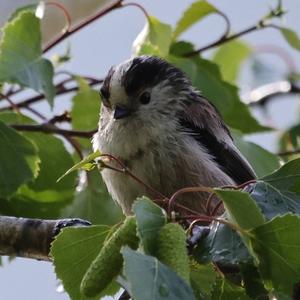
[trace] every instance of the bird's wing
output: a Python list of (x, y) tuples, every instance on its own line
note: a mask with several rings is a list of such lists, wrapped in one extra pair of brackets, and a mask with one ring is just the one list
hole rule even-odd
[(228, 128), (226, 126), (216, 108), (205, 99), (199, 96), (196, 98), (201, 101), (196, 101), (187, 108), (180, 117), (180, 124), (183, 130), (196, 140), (200, 144), (207, 149), (207, 152), (213, 156), (216, 162), (226, 174), (230, 176), (237, 184), (241, 184), (255, 178), (256, 176), (253, 170), (247, 161), (236, 147), (234, 144)]

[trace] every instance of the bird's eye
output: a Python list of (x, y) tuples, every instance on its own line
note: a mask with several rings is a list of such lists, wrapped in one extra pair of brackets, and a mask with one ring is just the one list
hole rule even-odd
[(148, 104), (150, 102), (151, 98), (151, 97), (150, 93), (146, 91), (147, 92), (142, 93), (139, 99), (140, 103), (143, 104)]

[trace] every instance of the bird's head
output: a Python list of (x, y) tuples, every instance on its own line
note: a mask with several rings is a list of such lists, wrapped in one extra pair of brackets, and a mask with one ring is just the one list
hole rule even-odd
[(160, 58), (152, 56), (141, 56), (129, 60), (116, 66), (111, 68), (104, 81), (100, 91), (103, 104), (109, 114), (113, 115), (113, 118), (118, 121), (122, 120), (125, 122), (130, 119), (138, 119), (144, 121), (150, 119), (171, 118), (183, 105), (187, 94), (191, 92), (191, 86), (190, 82), (182, 71)]

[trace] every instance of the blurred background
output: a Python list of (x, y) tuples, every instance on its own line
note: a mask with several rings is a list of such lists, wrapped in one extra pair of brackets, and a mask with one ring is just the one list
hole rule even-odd
[[(132, 43), (145, 24), (145, 17), (139, 9), (130, 6), (115, 10), (76, 33), (49, 51), (46, 56), (51, 59), (57, 54), (64, 54), (69, 47), (72, 59), (61, 67), (65, 70), (82, 75), (103, 78), (110, 67), (127, 59), (131, 56)], [(239, 75), (238, 84), (242, 97), (247, 98), (247, 94), (255, 88), (267, 83), (285, 79), (286, 74), (292, 70), (299, 73), (300, 67), (300, 55), (288, 45), (277, 30), (271, 28), (255, 32), (241, 38), (256, 50), (255, 56), (245, 62)], [(67, 295), (56, 291), (59, 286), (54, 274), (52, 264), (19, 258), (10, 261), (4, 257), (3, 266), (0, 270), (1, 293), (2, 299), (9, 300), (21, 299), (26, 300), (64, 300), (69, 299)], [(299, 122), (300, 117), (299, 100), (299, 95), (285, 95), (270, 103), (266, 109), (254, 108), (253, 113), (262, 123), (280, 129), (275, 133), (266, 133), (253, 135), (246, 137), (273, 152), (278, 151), (277, 139), (280, 132)], [(254, 24), (267, 13), (270, 6), (275, 6), (277, 2), (269, 0), (224, 0), (220, 1), (212, 0), (210, 2), (229, 17), (232, 27), (232, 32), (237, 32)], [(149, 15), (153, 15), (163, 22), (174, 25), (182, 13), (193, 1), (171, 0), (137, 0), (146, 10)], [(182, 39), (190, 40), (200, 47), (206, 45), (215, 40), (224, 32), (224, 21), (218, 15), (212, 15), (182, 35)], [(56, 1), (63, 3), (70, 13), (74, 25), (100, 9), (104, 8), (114, 1), (69, 0), (71, 1)], [(43, 38), (44, 42), (50, 41), (65, 24), (64, 16), (60, 10), (52, 6), (47, 6), (45, 17), (43, 21)], [(283, 0), (283, 6), (289, 11), (283, 18), (284, 25), (300, 34), (300, 2), (293, 0)], [(20, 0), (0, 0), (0, 27), (4, 24), (14, 10), (18, 7), (39, 2)], [(55, 113), (61, 113), (70, 107), (71, 94), (56, 98)], [(36, 108), (43, 111), (45, 115), (50, 114), (50, 109), (45, 102), (36, 104)], [(204, 57), (212, 57), (213, 50), (204, 53)]]

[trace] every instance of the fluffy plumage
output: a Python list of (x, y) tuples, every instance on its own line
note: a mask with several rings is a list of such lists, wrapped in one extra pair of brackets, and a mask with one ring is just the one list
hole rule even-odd
[[(162, 59), (151, 56), (141, 56), (127, 61), (110, 69), (101, 89), (103, 104), (101, 110), (99, 128), (93, 139), (94, 150), (98, 149), (104, 153), (109, 153), (119, 157), (138, 176), (150, 185), (165, 195), (170, 196), (178, 189), (189, 186), (218, 186), (232, 184), (240, 184), (256, 177), (253, 170), (235, 146), (229, 131), (215, 107), (192, 86), (190, 81), (182, 71)], [(125, 214), (130, 214), (132, 202), (139, 196), (148, 194), (147, 190), (127, 176), (105, 169), (101, 173), (111, 195), (121, 206)], [(186, 206), (199, 212), (203, 212), (207, 195), (199, 193), (185, 195), (180, 199)]]

